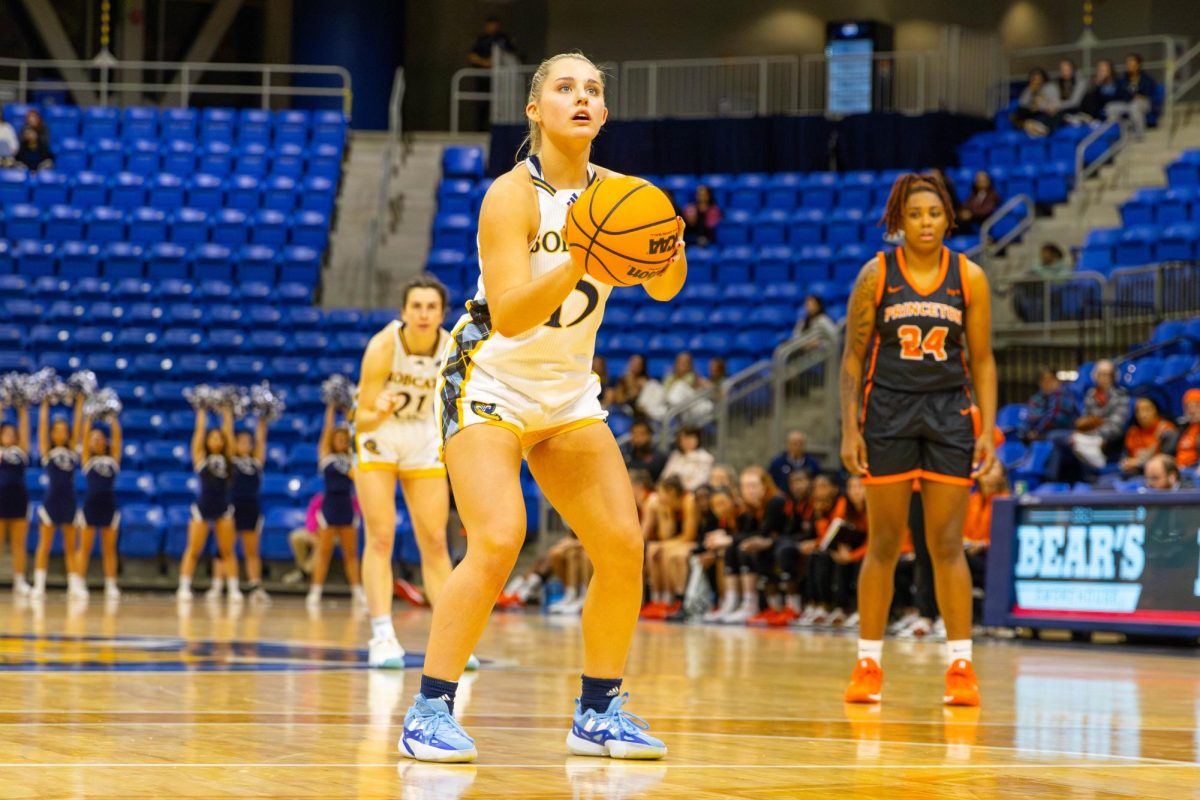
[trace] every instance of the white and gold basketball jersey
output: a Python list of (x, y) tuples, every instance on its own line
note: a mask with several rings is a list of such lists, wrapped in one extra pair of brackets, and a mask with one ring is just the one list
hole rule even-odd
[(401, 399), (392, 415), (395, 420), (417, 420), (434, 422), (434, 399), (441, 361), (450, 337), (446, 329), (439, 329), (437, 342), (432, 354), (414, 354), (409, 351), (403, 335), (404, 323), (398, 320), (388, 324), (394, 338), (394, 352), (391, 369), (383, 388)]
[[(596, 379), (592, 371), (596, 337), (611, 288), (584, 275), (562, 305), (542, 324), (516, 337), (506, 337), (493, 330), (470, 356), (474, 366), (504, 384), (549, 408), (565, 406), (593, 388)], [(524, 162), (532, 177), (538, 201), (540, 221), (536, 238), (529, 244), (532, 278), (537, 278), (562, 264), (571, 256), (562, 235), (569, 209), (583, 189), (557, 190), (544, 180), (538, 156), (531, 156)], [(487, 300), (481, 273), (475, 303), (486, 304)], [(594, 169), (588, 165), (589, 182), (595, 179)]]

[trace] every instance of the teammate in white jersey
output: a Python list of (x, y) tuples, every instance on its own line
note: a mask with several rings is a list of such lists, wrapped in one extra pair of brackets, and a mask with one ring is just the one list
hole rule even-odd
[(424, 275), (405, 285), (400, 320), (391, 322), (370, 340), (361, 365), (357, 410), (354, 418), (357, 459), (355, 486), (364, 515), (367, 541), (361, 566), (372, 628), (368, 659), (370, 667), (404, 668), (404, 652), (398, 642), (391, 617), (393, 590), (392, 558), (396, 523), (395, 490), (399, 479), (420, 552), (424, 591), (433, 606), (452, 568), (445, 539), (450, 504), (445, 467), (439, 459), (440, 440), (434, 413), (436, 383), (442, 355), (450, 339), (443, 325), (448, 297), (447, 289), (435, 277)]
[[(523, 456), (544, 493), (585, 547), (595, 569), (582, 616), (585, 645), (583, 687), (567, 743), (571, 753), (629, 758), (661, 758), (667, 750), (624, 710), (620, 685), (641, 602), (643, 544), (631, 485), (619, 450), (599, 404), (597, 379), (591, 372), (596, 333), (610, 288), (593, 281), (570, 255), (561, 235), (570, 205), (591, 181), (614, 174), (589, 165), (590, 147), (606, 118), (603, 75), (580, 54), (564, 54), (545, 61), (534, 74), (526, 111), (530, 126), (530, 158), (496, 180), (483, 200), (479, 223), (480, 291), (456, 326), (439, 383), (438, 403), (445, 457), (459, 512), (469, 533), (467, 555), (452, 573), (435, 608), (420, 692), (406, 717), (399, 749), (404, 756), (431, 761), (468, 761), (477, 757), (474, 743), (452, 716), (457, 682), (521, 548), (527, 528), (519, 473)], [(671, 300), (683, 285), (687, 268), (680, 243), (673, 263), (644, 287), (656, 300)]]

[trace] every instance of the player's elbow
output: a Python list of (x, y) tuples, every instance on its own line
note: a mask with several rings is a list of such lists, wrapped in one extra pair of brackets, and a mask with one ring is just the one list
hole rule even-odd
[(515, 309), (503, 305), (491, 308), (491, 326), (493, 331), (507, 338), (511, 338), (521, 335), (532, 327)]

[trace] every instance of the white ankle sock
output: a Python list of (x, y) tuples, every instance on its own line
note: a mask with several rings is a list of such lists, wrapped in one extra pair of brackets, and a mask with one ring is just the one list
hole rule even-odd
[(192, 582), (191, 576), (180, 575), (179, 589), (186, 589), (190, 590)]
[(118, 588), (117, 582), (115, 578), (105, 578), (105, 591)]
[(308, 597), (313, 597), (317, 599), (321, 598), (323, 591), (323, 585), (319, 584), (314, 584), (310, 586), (308, 593)]
[(34, 573), (34, 587), (40, 589), (45, 590), (47, 575), (47, 570), (43, 569), (36, 569)]
[(962, 659), (969, 662), (972, 661), (972, 639), (964, 640), (948, 640), (946, 650), (947, 654), (948, 664), (952, 664), (957, 660)]
[(396, 638), (393, 621), (391, 615), (383, 615), (376, 617), (372, 617), (370, 621), (373, 638)]
[(874, 660), (876, 664), (881, 665), (883, 644), (883, 640), (868, 640), (859, 638), (858, 643), (858, 660), (868, 658)]
[(222, 591), (224, 587), (225, 582), (223, 578), (216, 578), (212, 581), (210, 589), (218, 593)]
[(228, 589), (231, 594), (239, 591), (239, 579), (236, 577), (227, 580)]

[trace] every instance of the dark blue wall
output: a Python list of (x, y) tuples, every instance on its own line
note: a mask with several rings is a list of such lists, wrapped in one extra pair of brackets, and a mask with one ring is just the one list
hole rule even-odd
[[(352, 127), (360, 129), (386, 129), (388, 125), (388, 104), (395, 68), (404, 63), (404, 38), (405, 0), (294, 0), (292, 61), (298, 64), (329, 64), (343, 66), (351, 72), (353, 94)], [(306, 102), (301, 98), (293, 105), (329, 108), (329, 101)]]

